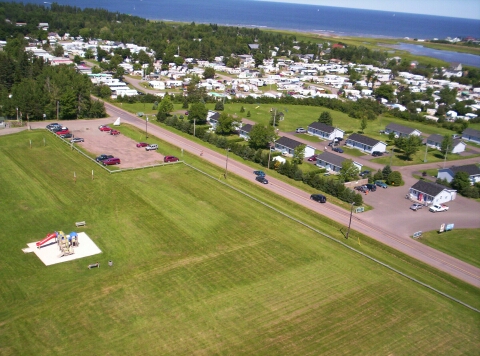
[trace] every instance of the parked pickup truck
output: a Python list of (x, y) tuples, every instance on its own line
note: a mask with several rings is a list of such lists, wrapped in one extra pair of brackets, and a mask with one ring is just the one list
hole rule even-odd
[(429, 211), (434, 212), (434, 213), (437, 212), (447, 211), (449, 208), (449, 207), (443, 204), (435, 204), (431, 206), (430, 205)]

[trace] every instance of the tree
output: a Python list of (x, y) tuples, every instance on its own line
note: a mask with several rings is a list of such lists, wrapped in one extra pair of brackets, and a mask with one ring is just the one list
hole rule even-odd
[(385, 84), (381, 84), (378, 88), (375, 89), (374, 94), (377, 99), (380, 98), (384, 98), (388, 100), (388, 101), (392, 101), (394, 97), (394, 89), (392, 85)]
[(323, 111), (320, 115), (318, 119), (318, 122), (323, 123), (327, 125), (332, 126), (333, 120), (331, 115), (329, 111)]
[(439, 93), (440, 98), (439, 103), (443, 103), (447, 106), (449, 106), (455, 103), (457, 94), (457, 89), (451, 89), (447, 86), (445, 86)]
[(215, 110), (218, 111), (222, 111), (224, 110), (224, 106), (223, 101), (217, 101), (215, 105)]
[(220, 135), (228, 135), (234, 132), (235, 130), (234, 124), (235, 120), (232, 116), (227, 114), (224, 111), (219, 117), (215, 132)]
[(248, 143), (250, 147), (255, 149), (266, 148), (270, 142), (272, 142), (274, 138), (274, 131), (271, 126), (267, 127), (259, 124), (255, 124), (252, 128), (249, 134), (249, 139)]
[(398, 171), (392, 171), (388, 176), (386, 180), (386, 183), (389, 185), (399, 186), (403, 183), (401, 173)]
[(270, 125), (275, 126), (275, 127), (279, 125), (279, 121), (283, 120), (284, 115), (282, 112), (275, 109), (273, 109), (272, 111), (271, 109), (271, 114)]
[(251, 117), (251, 115), (250, 111), (248, 111), (246, 116), (249, 117)]
[(242, 104), (240, 111), (241, 113), (245, 112), (245, 109), (243, 105)]
[(167, 116), (174, 110), (174, 106), (169, 95), (168, 94), (164, 96), (159, 105), (158, 111), (159, 113), (163, 113)]
[(62, 46), (58, 44), (55, 47), (53, 52), (54, 56), (59, 57), (63, 57), (64, 53), (64, 50)]
[(407, 160), (411, 160), (411, 156), (417, 152), (422, 144), (422, 138), (418, 136), (414, 135), (410, 135), (409, 137), (400, 137), (396, 139), (395, 140), (395, 144), (399, 149), (403, 150), (405, 156)]
[(342, 161), (342, 166), (340, 170), (340, 176), (343, 180), (345, 182), (353, 181), (353, 180), (357, 179), (358, 175), (359, 175), (359, 171), (358, 167), (354, 165), (353, 160), (349, 159)]
[(183, 100), (182, 108), (184, 109), (188, 109), (189, 105), (188, 106), (188, 102), (185, 98), (185, 100)]
[(389, 177), (388, 176), (392, 171), (390, 166), (388, 165), (387, 165), (383, 168), (382, 172), (383, 176), (383, 180), (385, 180)]
[(210, 67), (206, 67), (203, 73), (203, 77), (206, 79), (213, 79), (215, 76), (215, 72), (214, 68)]
[(305, 157), (305, 149), (306, 145), (305, 144), (301, 144), (294, 148), (293, 158), (292, 159), (292, 163), (297, 164), (302, 164), (303, 160)]
[(189, 119), (192, 123), (195, 119), (197, 124), (205, 124), (208, 112), (208, 110), (205, 106), (205, 104), (201, 102), (192, 103), (189, 111)]
[(457, 172), (451, 182), (451, 186), (452, 188), (457, 190), (460, 194), (464, 195), (464, 194), (468, 189), (471, 185), (469, 175), (467, 172)]
[(363, 117), (361, 120), (360, 124), (360, 128), (362, 132), (363, 133), (366, 128), (368, 124), (368, 120), (367, 117)]
[(383, 179), (383, 174), (381, 170), (379, 168), (376, 173), (373, 175), (373, 179), (376, 181), (377, 180), (383, 180), (384, 178)]
[(453, 139), (452, 135), (446, 134), (448, 135), (444, 135), (444, 137), (441, 143), (441, 152), (442, 152), (444, 156), (450, 151), (451, 152), (453, 148)]

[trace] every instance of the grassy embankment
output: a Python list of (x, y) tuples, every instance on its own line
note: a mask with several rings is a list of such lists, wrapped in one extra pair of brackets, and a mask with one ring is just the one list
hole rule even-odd
[[(91, 181), (91, 171), (96, 166), (49, 134), (41, 132), (24, 132), (0, 139), (0, 208), (0, 238), (2, 242), (0, 253), (0, 349), (3, 354), (127, 354), (259, 353), (274, 354), (338, 353), (345, 354), (449, 354), (476, 353), (480, 342), (479, 314), (393, 273), (233, 190), (183, 165), (178, 165), (111, 175), (100, 169)], [(87, 220), (87, 228), (82, 228), (103, 251), (101, 255), (46, 267), (32, 254), (22, 254), (21, 248), (55, 230), (70, 231), (78, 220)], [(479, 308), (480, 291), (353, 232), (347, 243)], [(231, 175), (229, 183), (341, 240), (339, 225), (266, 191), (261, 187)], [(186, 155), (184, 159), (217, 177), (222, 170), (203, 162), (197, 157)], [(87, 263), (102, 262), (101, 269), (87, 270)], [(114, 268), (106, 267), (106, 260), (114, 260)], [(78, 176), (74, 184), (72, 171)], [(34, 148), (27, 147), (31, 138)]]

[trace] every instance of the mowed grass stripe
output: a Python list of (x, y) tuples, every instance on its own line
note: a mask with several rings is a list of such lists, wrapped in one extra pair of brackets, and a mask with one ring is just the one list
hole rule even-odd
[[(20, 171), (33, 172), (39, 177), (24, 180), (36, 191), (34, 197), (45, 195), (48, 184), (56, 183), (51, 193), (60, 203), (46, 205), (47, 212), (40, 212), (32, 197), (30, 208), (19, 217), (18, 212), (6, 211), (3, 218), (11, 223), (0, 232), (0, 241), (5, 242), (0, 252), (0, 343), (8, 353), (19, 354), (235, 354), (437, 354), (475, 353), (479, 344), (479, 317), (473, 312), (395, 274), (228, 188), (184, 166), (178, 165), (151, 170), (110, 175), (100, 171), (93, 182), (89, 175), (93, 164), (66, 149), (66, 158), (54, 178), (49, 178), (47, 172), (59, 164), (48, 159), (37, 163), (29, 150), (22, 151)], [(37, 235), (39, 240), (54, 226), (67, 230), (80, 215), (87, 223), (85, 230), (103, 251), (102, 255), (45, 268), (34, 256), (22, 254), (20, 250)], [(316, 215), (274, 198), (274, 205), (310, 222)], [(1, 191), (2, 197), (13, 203), (17, 194), (22, 194), (22, 187), (12, 184), (9, 191)], [(98, 259), (103, 263), (101, 269), (88, 271), (85, 265)], [(39, 224), (24, 228), (25, 222), (36, 213)], [(62, 202), (60, 194), (67, 194), (74, 203), (70, 205)], [(74, 169), (79, 172), (76, 185), (68, 173)], [(261, 189), (250, 185), (249, 192), (260, 197)], [(387, 257), (397, 265), (405, 264), (393, 255)], [(0, 180), (6, 180), (10, 176), (0, 169)], [(105, 267), (105, 261), (114, 260), (114, 268)], [(335, 224), (324, 224), (326, 233)], [(44, 180), (47, 184), (34, 184), (35, 179)], [(63, 153), (66, 147), (51, 148)]]

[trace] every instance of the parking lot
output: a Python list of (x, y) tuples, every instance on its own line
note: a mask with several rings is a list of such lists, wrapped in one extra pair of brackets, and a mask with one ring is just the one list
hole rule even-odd
[[(79, 137), (84, 138), (84, 142), (74, 144), (97, 156), (101, 154), (105, 154), (120, 158), (121, 164), (117, 167), (124, 168), (133, 168), (146, 166), (161, 163), (163, 163), (164, 156), (157, 151), (146, 151), (145, 148), (136, 148), (137, 142), (150, 142), (145, 140), (145, 135), (139, 135), (138, 141), (135, 141), (121, 134), (117, 135), (110, 135), (109, 131), (102, 132), (97, 128), (101, 125), (108, 125), (113, 128), (112, 123), (116, 120), (113, 118), (105, 118), (107, 119), (89, 120), (83, 120), (64, 122), (61, 123), (67, 126), (72, 134), (77, 138)], [(45, 128), (46, 123), (38, 122), (31, 125), (32, 128)], [(121, 127), (114, 127), (121, 130)]]

